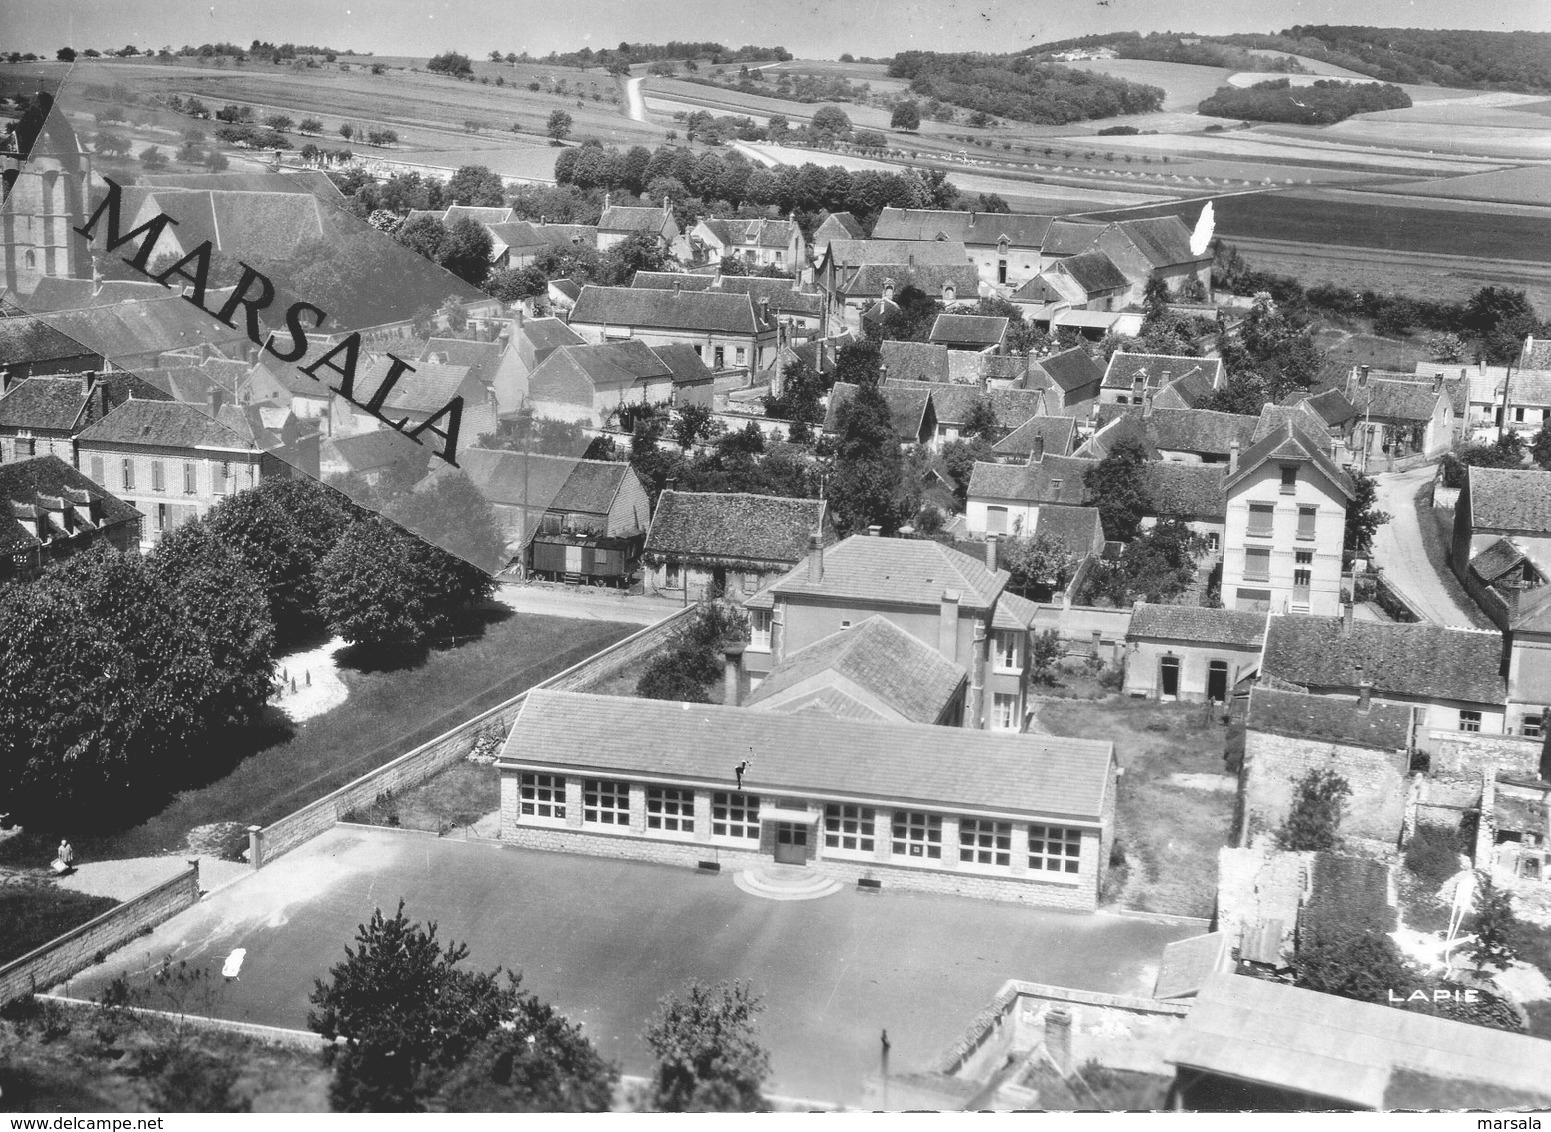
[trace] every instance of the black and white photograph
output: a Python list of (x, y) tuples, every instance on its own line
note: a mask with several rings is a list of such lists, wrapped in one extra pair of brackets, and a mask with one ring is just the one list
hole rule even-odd
[(1536, 1130), (1551, 1105), (1551, 4), (1428, 0), (577, 0), (565, 5), (457, 0), (6, 0), (0, 18), (0, 1103), (11, 1128), (196, 1129), (186, 1114), (646, 1113), (888, 1114), (1102, 1113), (1133, 1127), (1157, 1113), (1451, 1113), (1478, 1128)]

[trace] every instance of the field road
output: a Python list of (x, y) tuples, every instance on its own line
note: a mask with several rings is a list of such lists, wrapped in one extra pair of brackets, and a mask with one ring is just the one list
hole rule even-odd
[(684, 602), (645, 594), (625, 595), (615, 589), (560, 586), (543, 583), (521, 584), (505, 583), (498, 587), (496, 600), (517, 612), (584, 620), (593, 620), (642, 625), (651, 625), (681, 610)]
[(1377, 508), (1390, 514), (1390, 521), (1380, 526), (1373, 539), (1374, 562), (1383, 567), (1387, 579), (1418, 607), (1427, 620), (1437, 624), (1459, 627), (1485, 626), (1484, 618), (1464, 604), (1469, 598), (1456, 599), (1456, 588), (1447, 585), (1442, 574), (1450, 569), (1445, 561), (1432, 559), (1422, 535), (1414, 502), (1418, 492), (1435, 474), (1435, 468), (1429, 464), (1404, 472), (1375, 475)]
[(626, 100), (628, 117), (642, 123), (647, 122), (645, 101), (641, 92), (642, 78), (636, 77), (627, 79), (626, 84)]

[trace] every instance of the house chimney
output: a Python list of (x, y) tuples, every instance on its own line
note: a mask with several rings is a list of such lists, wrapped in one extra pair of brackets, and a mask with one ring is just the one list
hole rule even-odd
[(1144, 375), (1139, 373), (1133, 378), (1132, 387), (1132, 397), (1134, 403), (1138, 403), (1142, 400), (1142, 395), (1145, 384)]
[(1359, 387), (1365, 387), (1368, 379), (1371, 367), (1365, 364), (1359, 367), (1358, 384)]
[(1237, 473), (1241, 446), (1239, 439), (1235, 438), (1231, 440), (1229, 448), (1228, 469), (1228, 474), (1232, 475)]
[(1342, 639), (1350, 638), (1352, 632), (1353, 620), (1354, 616), (1353, 609), (1353, 603), (1349, 601), (1342, 604), (1342, 620), (1340, 634)]
[(13, 375), (9, 368), (0, 368), (0, 393), (8, 392), (13, 382)]
[(1167, 369), (1162, 369), (1159, 385), (1160, 388), (1169, 384), (1171, 380), (1171, 370)]
[(1064, 1075), (1070, 1072), (1072, 1059), (1071, 1036), (1072, 1017), (1070, 1011), (1064, 1008), (1051, 1007), (1045, 1012), (1044, 1033), (1046, 1051), (1058, 1070)]
[(987, 536), (985, 551), (985, 560), (986, 568), (994, 574), (998, 569), (999, 555), (999, 539), (997, 534), (992, 533)]
[(940, 654), (952, 661), (957, 661), (958, 641), (958, 616), (961, 594), (958, 590), (948, 589), (943, 592), (940, 605), (938, 648)]
[(824, 577), (823, 542), (819, 534), (812, 534), (809, 540), (808, 571), (808, 581), (815, 584), (822, 583)]
[(611, 206), (611, 192), (606, 192), (603, 208), (606, 212)]
[(1153, 394), (1151, 389), (1144, 391), (1142, 399), (1142, 413), (1143, 419), (1151, 419), (1153, 412)]
[(1371, 707), (1372, 682), (1364, 678), (1359, 681), (1357, 707), (1358, 713), (1367, 714)]
[(742, 658), (746, 645), (740, 642), (726, 644), (723, 649), (724, 661), (724, 694), (723, 705), (728, 706), (741, 706), (742, 698), (742, 679), (741, 666)]
[(1033, 439), (1033, 446), (1031, 456), (1031, 463), (1037, 463), (1042, 462), (1045, 452), (1045, 437), (1042, 435), (1036, 435)]
[(1444, 378), (1444, 374), (1440, 371), (1435, 374), (1432, 387), (1433, 394), (1437, 394), (1441, 391)]
[(209, 396), (210, 412), (213, 417), (218, 415), (225, 402), (225, 391), (217, 385), (211, 389)]
[(880, 537), (882, 528), (880, 525), (873, 524), (875, 525), (869, 525), (867, 529), (867, 536), (875, 538)]
[(671, 215), (670, 198), (666, 193), (663, 199), (663, 212), (665, 217)]

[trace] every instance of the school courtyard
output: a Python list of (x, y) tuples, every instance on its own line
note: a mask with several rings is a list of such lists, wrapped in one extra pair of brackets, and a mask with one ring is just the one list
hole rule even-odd
[(840, 891), (816, 900), (778, 901), (743, 892), (729, 874), (707, 874), (666, 866), (518, 849), (496, 843), (341, 825), (259, 871), (229, 884), (75, 979), (66, 988), (71, 996), (90, 997), (118, 973), (140, 981), (167, 956), (208, 967), (215, 975), (234, 948), (247, 949), (239, 978), (227, 982), (213, 1011), (231, 1019), (305, 1029), (309, 994), (377, 906), (391, 913), (401, 896), (411, 919), (438, 923), (438, 939), (467, 942), (472, 969), (503, 967), (521, 972), (526, 987), (569, 1015), (626, 1074), (649, 1074), (652, 1061), (639, 1035), (659, 999), (689, 981), (747, 980), (766, 1000), (758, 1031), (773, 1060), (768, 1093), (843, 1104), (859, 1102), (864, 1078), (878, 1067), (880, 1032), (888, 1030), (894, 1072), (921, 1068), (958, 1036), (1007, 978), (1149, 996), (1164, 943), (1201, 932), (1195, 923), (1062, 913), (933, 894)]

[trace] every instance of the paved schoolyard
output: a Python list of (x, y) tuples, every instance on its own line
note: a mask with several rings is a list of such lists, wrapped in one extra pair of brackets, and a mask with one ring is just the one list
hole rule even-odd
[(773, 1059), (769, 1092), (844, 1103), (860, 1100), (862, 1079), (877, 1066), (879, 1031), (888, 1029), (895, 1071), (920, 1067), (954, 1039), (1008, 977), (1119, 993), (1149, 994), (1163, 943), (1197, 933), (1194, 927), (1104, 915), (1080, 916), (950, 897), (892, 892), (864, 896), (849, 889), (817, 901), (778, 902), (745, 895), (728, 874), (704, 875), (678, 868), (516, 849), (495, 844), (341, 826), (183, 913), (70, 983), (70, 993), (89, 997), (116, 973), (143, 973), (167, 956), (218, 967), (237, 946), (247, 949), (241, 977), (228, 985), (217, 1012), (239, 1020), (305, 1028), (308, 994), (377, 906), (390, 913), (402, 895), (411, 918), (439, 922), (439, 938), (468, 942), (471, 967), (519, 969), (527, 987), (573, 1018), (628, 1073), (649, 1073), (651, 1060), (638, 1036), (658, 999), (690, 980), (748, 979), (766, 1001), (759, 1032)]

